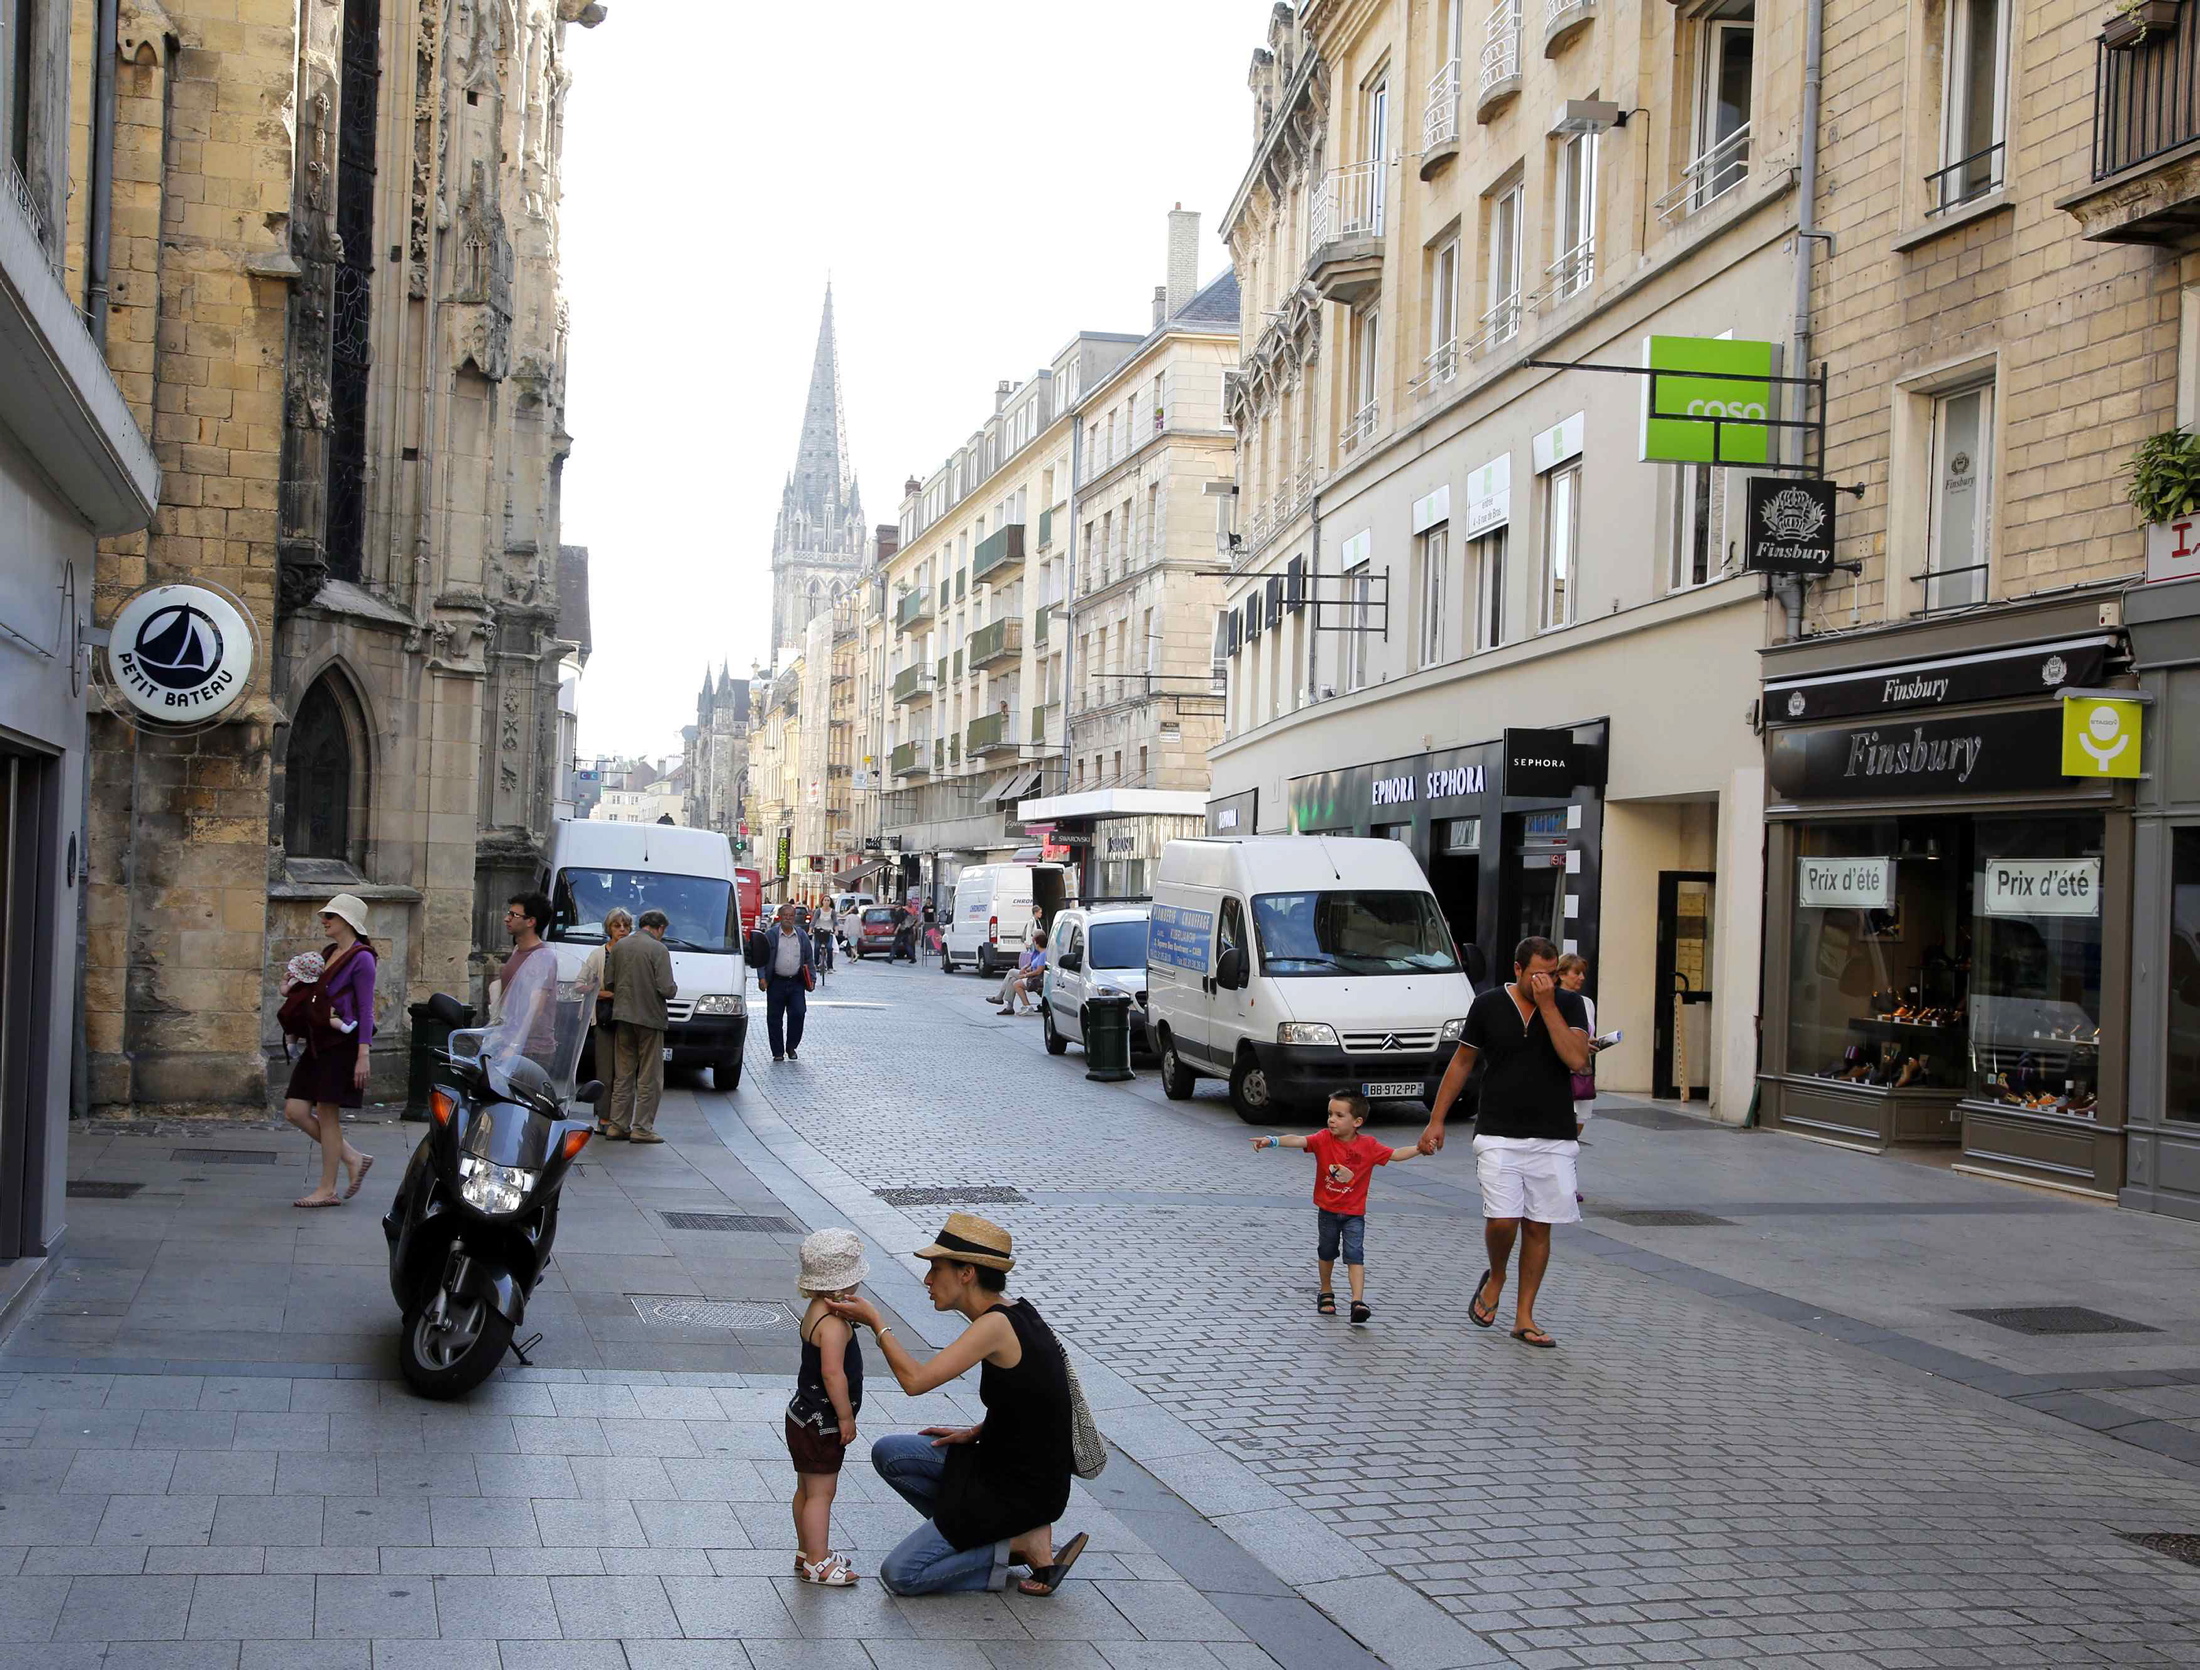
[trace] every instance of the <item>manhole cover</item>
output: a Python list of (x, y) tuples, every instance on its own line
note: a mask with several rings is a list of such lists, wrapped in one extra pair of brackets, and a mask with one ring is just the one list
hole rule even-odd
[(2119, 1539), (2191, 1565), (2200, 1566), (2200, 1535), (2185, 1533), (2140, 1533), (2116, 1532)]
[(728, 1330), (761, 1330), (785, 1324), (789, 1320), (784, 1310), (775, 1304), (759, 1301), (629, 1295), (642, 1322), (664, 1326)]
[(680, 1211), (660, 1211), (660, 1217), (668, 1227), (682, 1230), (745, 1233), (802, 1234), (802, 1226), (785, 1217)]
[(1958, 1314), (2008, 1330), (2032, 1336), (2051, 1336), (2155, 1333), (2160, 1329), (2083, 1306), (2048, 1305), (2038, 1306), (1958, 1309)]
[(73, 1199), (122, 1199), (132, 1197), (145, 1186), (139, 1182), (72, 1180), (66, 1184), (66, 1197)]
[(1732, 1227), (1732, 1221), (1709, 1213), (1689, 1210), (1619, 1209), (1600, 1209), (1593, 1214), (1617, 1223), (1638, 1227)]
[(960, 1187), (916, 1187), (873, 1190), (876, 1197), (896, 1207), (907, 1206), (964, 1204), (1028, 1204), (1027, 1196), (1015, 1188), (1000, 1186), (964, 1186)]
[(183, 1163), (224, 1164), (274, 1164), (278, 1156), (270, 1151), (236, 1150), (192, 1147), (172, 1150), (171, 1161)]

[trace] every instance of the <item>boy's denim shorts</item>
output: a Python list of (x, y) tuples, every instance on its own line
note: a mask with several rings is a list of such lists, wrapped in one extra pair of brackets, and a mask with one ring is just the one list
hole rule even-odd
[(1341, 1241), (1343, 1261), (1348, 1265), (1364, 1265), (1364, 1244), (1365, 1216), (1360, 1214), (1344, 1215), (1317, 1208), (1319, 1221), (1318, 1240), (1318, 1258), (1323, 1261), (1333, 1261), (1338, 1257)]

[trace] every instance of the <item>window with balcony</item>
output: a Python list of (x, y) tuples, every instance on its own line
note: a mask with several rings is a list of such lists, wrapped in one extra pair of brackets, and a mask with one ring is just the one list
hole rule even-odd
[(1566, 136), (1558, 160), (1553, 237), (1554, 258), (1547, 269), (1548, 291), (1554, 303), (1564, 301), (1589, 288), (1595, 274), (1595, 201), (1597, 178), (1597, 134), (1583, 133)]
[(1931, 416), (1928, 521), (1924, 603), (1927, 612), (1965, 607), (1985, 600), (1988, 594), (1994, 403), (1994, 385), (1987, 382), (1934, 397)]
[(1509, 343), (1518, 335), (1521, 316), (1521, 232), (1524, 188), (1517, 182), (1486, 199), (1486, 223), (1485, 244), (1489, 261), (1487, 288), (1489, 304), (1480, 321), (1479, 347), (1486, 349)]
[(1367, 90), (1364, 114), (1363, 156), (1370, 167), (1369, 201), (1371, 232), (1379, 236), (1383, 230), (1388, 158), (1389, 90), (1386, 78), (1378, 80)]
[(2011, 0), (1948, 0), (1944, 35), (1940, 167), (1928, 179), (1927, 215), (1943, 212), (1987, 195), (2004, 184), (2006, 163), (2008, 63)]
[(1465, 0), (1444, 0), (1439, 15), (1435, 57), (1440, 66), (1427, 84), (1424, 117), (1423, 145), (1425, 150), (1454, 141), (1458, 135)]
[(1474, 649), (1484, 651), (1499, 647), (1506, 641), (1505, 614), (1506, 559), (1509, 529), (1501, 524), (1473, 542), (1474, 628)]
[(1352, 412), (1342, 437), (1342, 444), (1347, 452), (1373, 436), (1379, 415), (1380, 310), (1370, 308), (1354, 321), (1352, 336)]
[(1726, 469), (1705, 465), (1676, 465), (1676, 483), (1668, 589), (1676, 592), (1703, 585), (1720, 575), (1725, 562)]
[(1420, 535), (1417, 542), (1416, 631), (1417, 662), (1420, 667), (1430, 667), (1449, 659), (1450, 622), (1449, 533), (1448, 524), (1438, 524)]
[(1690, 134), (1691, 160), (1683, 167), (1680, 181), (1655, 204), (1661, 221), (1676, 222), (1708, 206), (1748, 178), (1753, 94), (1754, 0), (1729, 0), (1715, 12), (1700, 21), (1696, 62), (1696, 94)]
[(1488, 121), (1501, 102), (1519, 92), (1521, 75), (1522, 0), (1496, 0), (1484, 22), (1477, 71), (1477, 120)]
[(1574, 623), (1577, 598), (1577, 575), (1581, 466), (1577, 461), (1552, 470), (1544, 477), (1543, 552), (1540, 621), (1541, 630), (1554, 630)]
[(1458, 299), (1460, 248), (1456, 237), (1445, 240), (1430, 257), (1427, 291), (1427, 346), (1422, 379), (1425, 387), (1434, 387), (1450, 382), (1456, 374), (1458, 353)]

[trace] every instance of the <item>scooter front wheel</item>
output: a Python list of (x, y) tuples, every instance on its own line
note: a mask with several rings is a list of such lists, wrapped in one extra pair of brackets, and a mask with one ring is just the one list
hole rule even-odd
[(461, 1397), (486, 1380), (502, 1360), (512, 1340), (514, 1328), (482, 1296), (464, 1297), (446, 1293), (405, 1315), (399, 1346), (399, 1366), (404, 1379), (421, 1396), (440, 1400)]

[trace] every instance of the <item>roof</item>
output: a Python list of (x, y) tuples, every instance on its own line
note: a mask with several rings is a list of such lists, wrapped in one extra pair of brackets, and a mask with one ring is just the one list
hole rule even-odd
[(1239, 324), (1241, 313), (1241, 293), (1233, 265), (1194, 295), (1169, 323), (1226, 323), (1234, 328)]
[(589, 589), (589, 551), (585, 545), (561, 544), (558, 549), (556, 580), (558, 607), (558, 637), (576, 643), (584, 661), (592, 649)]

